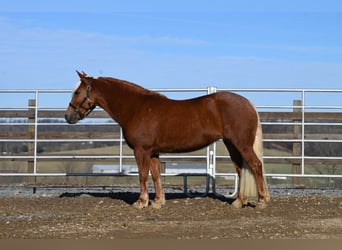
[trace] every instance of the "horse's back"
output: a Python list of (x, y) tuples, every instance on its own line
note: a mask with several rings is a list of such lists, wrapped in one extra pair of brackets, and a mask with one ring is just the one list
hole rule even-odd
[(186, 124), (191, 125), (195, 128), (202, 129), (205, 127), (209, 128), (213, 126), (218, 130), (223, 126), (230, 124), (252, 121), (255, 122), (257, 118), (257, 114), (255, 108), (249, 100), (242, 96), (231, 92), (222, 92), (224, 91), (198, 97), (192, 99), (180, 100), (172, 100), (165, 98), (156, 98), (153, 104), (153, 109), (157, 110), (159, 115), (158, 120), (171, 125), (172, 126), (182, 124), (186, 127)]

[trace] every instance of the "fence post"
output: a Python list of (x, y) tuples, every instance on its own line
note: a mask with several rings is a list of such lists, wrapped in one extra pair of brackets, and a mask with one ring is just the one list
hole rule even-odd
[[(293, 128), (294, 139), (300, 139), (301, 137), (301, 118), (299, 118), (292, 121), (295, 123), (299, 123), (298, 125), (294, 125)], [(293, 156), (300, 156), (301, 154), (301, 146), (302, 146), (300, 142), (294, 142), (293, 145)], [(295, 106), (300, 106), (302, 105), (302, 101), (300, 100), (294, 100), (293, 103), (293, 107), (294, 105), (293, 111), (294, 113), (298, 113), (302, 112), (302, 109)], [(295, 174), (300, 174), (301, 172), (301, 168), (300, 163), (295, 162), (295, 163), (292, 164), (292, 173)], [(299, 186), (300, 184), (300, 178), (298, 177), (294, 177), (293, 176), (292, 181), (293, 186)]]
[[(28, 124), (29, 122), (28, 131), (28, 135), (29, 139), (34, 139), (35, 137), (35, 125), (34, 125), (36, 121), (35, 118), (35, 114), (36, 100), (34, 99), (29, 99), (28, 102)], [(30, 173), (34, 173), (34, 160), (35, 159), (31, 158), (28, 160), (27, 167), (27, 172)], [(34, 150), (35, 150), (34, 144), (36, 143), (34, 142), (29, 142), (28, 145), (28, 156), (34, 156), (35, 154)], [(35, 180), (36, 182), (36, 178), (34, 178)]]

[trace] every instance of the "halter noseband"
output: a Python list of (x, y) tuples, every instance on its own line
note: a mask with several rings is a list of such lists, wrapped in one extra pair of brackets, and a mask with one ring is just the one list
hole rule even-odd
[[(91, 87), (89, 84), (87, 87), (86, 95), (79, 105), (77, 106), (73, 104), (70, 101), (69, 106), (71, 107), (79, 114), (80, 118), (80, 119), (84, 119), (86, 117), (95, 109), (96, 105), (93, 105), (90, 99), (90, 93)], [(87, 101), (88, 107), (89, 108), (87, 108), (83, 106)], [(85, 110), (87, 110), (83, 113), (82, 113), (81, 108)]]

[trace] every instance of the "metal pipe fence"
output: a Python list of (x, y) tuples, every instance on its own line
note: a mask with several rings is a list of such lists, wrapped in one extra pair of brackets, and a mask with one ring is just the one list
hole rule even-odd
[[(70, 125), (64, 122), (63, 114), (70, 100), (71, 90), (0, 90), (0, 177), (21, 176), (35, 177), (44, 176), (97, 176), (101, 175), (88, 170), (69, 171), (74, 161), (113, 162), (119, 167), (118, 173), (102, 173), (102, 175), (115, 175), (126, 176), (137, 175), (137, 172), (124, 172), (124, 166), (134, 161), (133, 153), (128, 150), (121, 130), (116, 122), (111, 120), (101, 109), (96, 109), (90, 117), (76, 125)], [(270, 178), (294, 178), (301, 177), (324, 178), (342, 178), (342, 105), (340, 101), (342, 97), (342, 89), (222, 89), (213, 87), (192, 89), (153, 89), (173, 98), (182, 99), (222, 91), (231, 91), (245, 96), (255, 104), (261, 118), (264, 133), (266, 176)], [(234, 179), (235, 193), (237, 184), (237, 176), (232, 166), (228, 171), (224, 170), (223, 162), (229, 162), (230, 158), (227, 152), (222, 151), (222, 147), (218, 141), (198, 153), (161, 156), (161, 161), (181, 165), (184, 172), (163, 172), (163, 176), (179, 175), (184, 176), (193, 176), (204, 175), (213, 180), (213, 188), (215, 192), (215, 179), (231, 177)], [(97, 144), (115, 149), (114, 153), (106, 153), (92, 152), (85, 144)], [(201, 173), (192, 173), (191, 165), (199, 165), (203, 168)], [(84, 150), (69, 150), (74, 145), (83, 145)], [(42, 152), (43, 145), (50, 145), (49, 150)], [(49, 162), (54, 162), (52, 169), (44, 166)], [(65, 168), (58, 167), (63, 163), (67, 164)], [(101, 133), (101, 128), (105, 128), (107, 132)], [(108, 126), (117, 128), (108, 130)], [(271, 167), (275, 165), (279, 168)]]

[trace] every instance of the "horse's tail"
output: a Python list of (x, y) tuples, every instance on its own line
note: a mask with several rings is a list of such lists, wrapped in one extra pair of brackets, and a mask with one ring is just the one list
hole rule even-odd
[[(258, 191), (255, 178), (253, 173), (251, 169), (245, 160), (243, 160), (242, 169), (241, 169), (239, 185), (239, 195), (242, 199), (242, 203), (247, 202), (248, 197), (255, 197), (258, 195)], [(263, 138), (262, 129), (259, 116), (257, 112), (258, 120), (258, 121), (256, 133), (253, 146), (253, 149), (259, 160), (261, 161), (262, 165), (262, 172), (264, 176), (263, 148)], [(269, 196), (265, 175), (264, 177), (265, 187), (267, 196)]]

